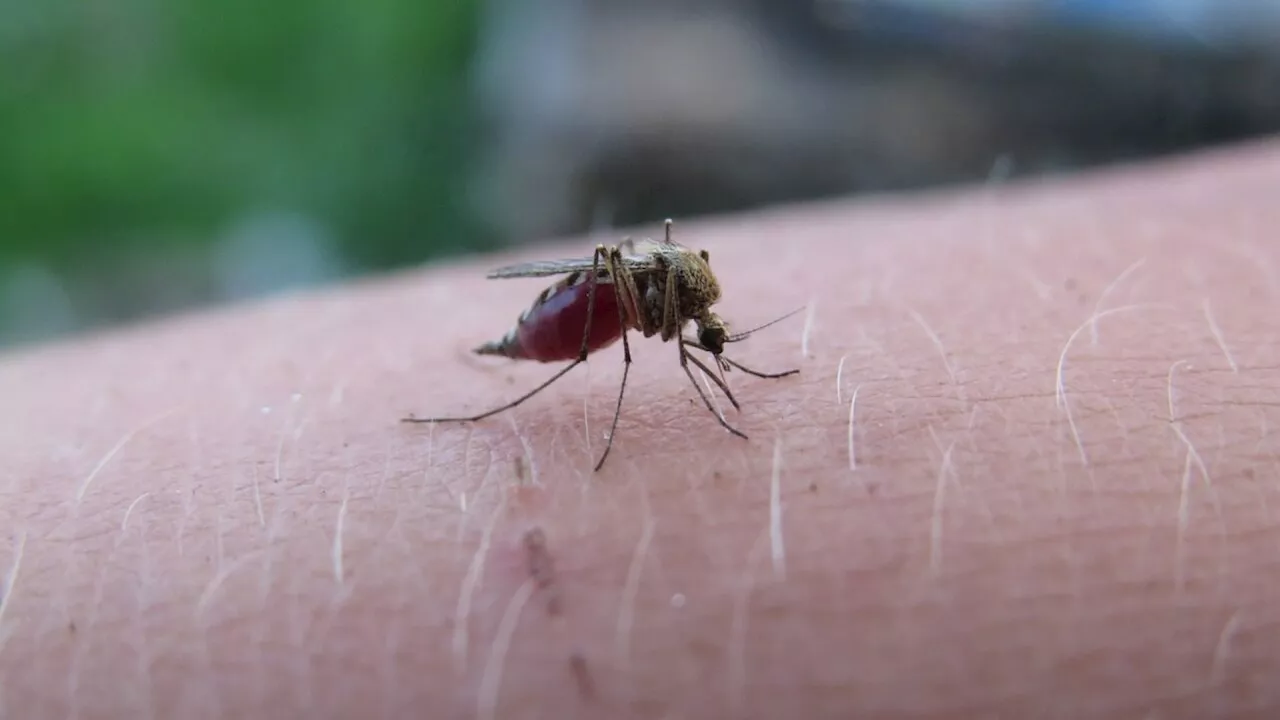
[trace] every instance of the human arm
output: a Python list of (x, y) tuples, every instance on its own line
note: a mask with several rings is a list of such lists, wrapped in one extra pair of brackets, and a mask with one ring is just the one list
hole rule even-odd
[[(757, 369), (802, 368), (799, 377), (765, 381), (729, 374), (744, 411), (727, 414), (751, 439), (729, 437), (697, 403), (669, 344), (639, 339), (616, 443), (602, 472), (591, 473), (622, 371), (617, 346), (513, 413), (468, 426), (402, 426), (399, 416), (481, 411), (541, 382), (555, 367), (477, 362), (465, 350), (503, 333), (542, 284), (482, 277), (505, 260), (484, 259), (90, 337), (9, 356), (0, 367), (6, 402), (4, 523), (12, 581), (0, 614), (0, 666), (6, 711), (31, 716), (330, 716), (557, 717), (1027, 717), (1189, 717), (1276, 709), (1280, 580), (1273, 579), (1280, 351), (1273, 328), (1280, 152), (1266, 148), (1039, 187), (792, 208), (675, 226), (682, 243), (708, 248), (726, 294), (719, 311), (744, 327), (810, 302), (814, 311), (734, 346), (733, 357)], [(525, 534), (537, 527), (546, 543), (531, 569)], [(565, 246), (522, 250), (521, 258), (564, 254)]]

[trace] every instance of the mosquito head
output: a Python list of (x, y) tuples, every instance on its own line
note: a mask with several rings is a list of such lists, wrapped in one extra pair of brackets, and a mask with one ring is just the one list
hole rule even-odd
[(698, 332), (698, 341), (701, 346), (714, 355), (719, 355), (723, 352), (725, 343), (731, 340), (727, 324), (715, 313), (708, 311), (697, 320)]

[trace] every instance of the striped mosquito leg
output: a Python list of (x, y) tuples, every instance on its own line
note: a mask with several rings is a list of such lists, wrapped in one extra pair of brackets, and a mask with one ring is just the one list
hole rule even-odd
[(747, 435), (730, 425), (721, 413), (717, 412), (706, 393), (693, 376), (687, 362), (691, 360), (716, 383), (737, 408), (737, 404), (726, 386), (699, 361), (688, 353), (686, 348), (680, 343), (680, 359), (681, 365), (707, 409), (715, 416), (720, 425), (732, 434), (747, 440)]
[(599, 276), (599, 264), (601, 256), (605, 257), (607, 268), (610, 264), (609, 259), (609, 251), (604, 244), (598, 244), (593, 254), (591, 274), (588, 279), (586, 320), (583, 332), (583, 337), (577, 362), (582, 362), (586, 360), (589, 352), (590, 335), (593, 326), (595, 305)]
[[(632, 301), (624, 299), (624, 295), (631, 295), (635, 284), (630, 272), (623, 263), (620, 249), (614, 246), (606, 257), (606, 266), (618, 298), (617, 307), (622, 334), (622, 339), (624, 354), (624, 371), (620, 385), (614, 414), (605, 449), (595, 467), (595, 471), (599, 471), (611, 449), (619, 418), (629, 370), (632, 360), (629, 344), (625, 305)], [(592, 316), (588, 310), (588, 317)]]

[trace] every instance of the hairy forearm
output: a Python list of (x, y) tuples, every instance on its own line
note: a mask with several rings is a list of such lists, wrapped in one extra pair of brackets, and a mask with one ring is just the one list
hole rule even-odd
[[(758, 370), (800, 367), (801, 375), (773, 381), (728, 374), (744, 410), (726, 415), (750, 440), (728, 436), (696, 401), (672, 345), (639, 338), (614, 447), (601, 473), (592, 473), (616, 399), (620, 346), (511, 413), (471, 425), (401, 426), (399, 416), (472, 413), (509, 399), (548, 377), (555, 367), (468, 360), (466, 349), (502, 334), (541, 285), (482, 279), (490, 260), (207, 315), (15, 355), (0, 366), (10, 426), (2, 439), (11, 582), (0, 619), (1, 698), (15, 715), (104, 717), (292, 714), (436, 716), (665, 717), (1032, 716), (1201, 717), (1210, 712), (1276, 709), (1280, 610), (1273, 564), (1280, 350), (1274, 334), (1278, 153), (1269, 154), (1065, 185), (881, 205), (805, 207), (712, 223), (677, 223), (677, 240), (708, 249), (727, 296), (718, 309), (740, 329), (809, 303), (809, 312), (733, 347), (732, 357)], [(561, 257), (571, 246), (529, 252)]]

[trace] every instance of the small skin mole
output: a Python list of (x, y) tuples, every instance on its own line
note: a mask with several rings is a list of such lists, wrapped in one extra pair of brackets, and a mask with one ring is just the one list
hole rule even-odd
[(563, 612), (563, 604), (561, 595), (556, 585), (554, 562), (548, 549), (546, 536), (542, 529), (535, 527), (524, 534), (523, 542), (526, 552), (527, 572), (536, 584), (538, 589), (548, 593), (547, 610), (549, 616), (560, 616)]
[(1067, 278), (1064, 284), (1064, 289), (1068, 291), (1074, 291), (1077, 287), (1077, 283), (1076, 279), (1072, 278)]
[(77, 626), (74, 620), (68, 623), (68, 632), (73, 635), (77, 633)]
[(809, 483), (808, 490), (812, 493), (816, 493), (818, 490), (818, 486), (815, 480)]
[(596, 688), (585, 657), (579, 652), (574, 652), (570, 658), (570, 668), (577, 684), (580, 696), (584, 699), (591, 700), (596, 697)]

